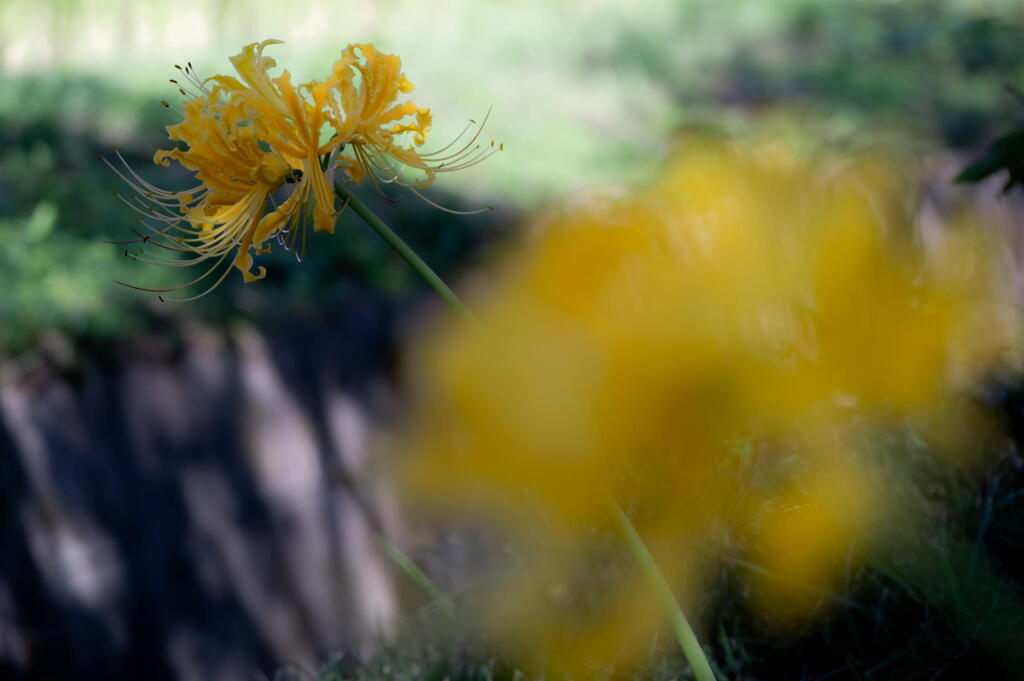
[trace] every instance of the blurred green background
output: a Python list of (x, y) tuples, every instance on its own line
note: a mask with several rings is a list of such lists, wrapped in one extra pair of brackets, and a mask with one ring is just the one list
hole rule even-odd
[[(721, 0), (459, 0), (425, 3), (411, 0), (282, 2), (229, 0), (52, 0), (45, 2), (0, 2), (0, 228), (5, 244), (0, 263), (0, 348), (9, 355), (31, 351), (40, 333), (51, 328), (73, 338), (101, 340), (144, 327), (154, 315), (168, 315), (150, 297), (115, 285), (114, 278), (149, 287), (185, 281), (186, 273), (131, 263), (120, 249), (99, 240), (130, 238), (131, 213), (111, 195), (122, 184), (95, 156), (118, 146), (132, 164), (164, 187), (185, 186), (184, 172), (150, 168), (153, 150), (167, 144), (162, 130), (175, 116), (158, 102), (176, 97), (173, 63), (191, 61), (203, 75), (230, 72), (228, 58), (246, 43), (271, 37), (285, 40), (272, 54), (300, 78), (319, 77), (348, 42), (371, 42), (402, 57), (405, 72), (417, 86), (415, 101), (434, 110), (433, 144), (444, 145), (467, 121), (491, 113), (484, 136), (505, 142), (505, 151), (474, 169), (442, 177), (430, 195), (455, 206), (496, 205), (500, 210), (485, 217), (451, 218), (408, 196), (393, 205), (377, 204), (396, 228), (444, 274), (457, 273), (518, 214), (583, 187), (635, 184), (655, 173), (679, 130), (697, 127), (742, 134), (752, 120), (769, 117), (795, 129), (812, 125), (819, 136), (843, 145), (876, 145), (928, 153), (976, 149), (1012, 122), (1019, 110), (1004, 85), (1024, 82), (1024, 6), (1014, 0), (852, 0), (841, 2)], [(287, 254), (272, 259), (269, 280), (245, 287), (235, 275), (215, 295), (183, 312), (212, 320), (311, 313), (364, 294), (400, 298), (419, 286), (411, 274), (364, 225), (348, 214), (334, 236), (315, 235), (305, 263), (297, 267)]]

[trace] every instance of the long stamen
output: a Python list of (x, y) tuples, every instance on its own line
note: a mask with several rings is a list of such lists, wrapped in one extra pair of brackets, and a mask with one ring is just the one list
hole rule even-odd
[(448, 144), (441, 148), (427, 154), (422, 155), (424, 156), (431, 157), (444, 152), (456, 144), (460, 138), (462, 138), (469, 129), (477, 123), (471, 119), (469, 121), (459, 134), (454, 137)]
[(192, 84), (205, 95), (209, 96), (210, 92), (206, 85), (205, 86), (206, 81), (198, 76), (190, 62), (186, 68), (182, 69), (183, 72)]
[(453, 172), (472, 167), (482, 162), (491, 156), (499, 152), (502, 148), (492, 148), (490, 149), (482, 149), (477, 155), (455, 165), (447, 165), (440, 167), (433, 168), (434, 172)]
[(174, 111), (180, 115), (185, 116), (182, 110), (176, 106), (172, 104), (166, 100), (161, 100), (161, 104), (166, 108), (170, 109)]
[(231, 267), (226, 267), (220, 277), (209, 287), (204, 291), (191, 297), (183, 298), (169, 298), (165, 299), (161, 298), (161, 302), (170, 302), (181, 303), (194, 301), (204, 297), (220, 286), (231, 271)]
[(130, 200), (114, 190), (114, 196), (131, 208), (134, 211), (142, 216), (171, 224), (183, 221), (184, 217), (180, 215), (172, 215), (160, 213), (150, 205), (143, 203), (141, 207), (131, 200)]
[(101, 242), (113, 245), (129, 245), (137, 243), (151, 243), (159, 247), (171, 250), (184, 251), (188, 249), (175, 248), (161, 243), (156, 240), (161, 237), (171, 239), (166, 233), (175, 226), (171, 225), (161, 229), (155, 228), (140, 220), (140, 222), (150, 229), (153, 233), (149, 234), (142, 234), (133, 228), (128, 228), (139, 238), (130, 240), (101, 240)]
[(354, 151), (358, 161), (362, 167), (365, 173), (369, 178), (378, 194), (390, 202), (395, 203), (400, 199), (391, 197), (384, 193), (380, 186), (381, 181), (373, 171), (373, 167), (370, 156), (362, 149), (361, 145), (353, 145)]
[(100, 158), (123, 180), (131, 186), (137, 191), (144, 194), (148, 191), (156, 195), (171, 198), (179, 195), (183, 193), (196, 193), (204, 188), (204, 184), (199, 184), (190, 189), (187, 189), (182, 192), (173, 192), (159, 188), (142, 178), (127, 162), (118, 149), (114, 149), (115, 154), (124, 167), (130, 174), (134, 180), (130, 179), (123, 174), (104, 157), (101, 154)]
[[(450, 155), (450, 157), (457, 156), (473, 145), (479, 137), (482, 132), (491, 113), (491, 109), (489, 107), (488, 111), (476, 132), (468, 142), (463, 146), (461, 150)], [(444, 160), (443, 158), (437, 158), (437, 155), (444, 151), (449, 147), (445, 147), (438, 151), (422, 155), (423, 158), (433, 160), (431, 161)]]
[(456, 215), (472, 215), (487, 212), (493, 210), (493, 207), (487, 206), (483, 208), (470, 211), (462, 211), (450, 209), (435, 202), (425, 196), (414, 187), (409, 184), (408, 189), (425, 202), (434, 207), (445, 212)]
[[(225, 255), (199, 276), (187, 283), (178, 286), (166, 288), (154, 288), (142, 287), (118, 280), (115, 280), (117, 284), (130, 288), (141, 291), (153, 293), (168, 293), (178, 291), (189, 287), (204, 279), (222, 263), (227, 254)], [(224, 271), (230, 271), (229, 267)]]

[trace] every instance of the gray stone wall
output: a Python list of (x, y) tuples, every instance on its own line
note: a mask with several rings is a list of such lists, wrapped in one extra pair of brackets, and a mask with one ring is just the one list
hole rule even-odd
[(397, 524), (393, 501), (371, 451), (375, 425), (392, 410), (390, 312), (370, 307), (339, 312), (333, 319), (262, 332), (246, 325), (219, 332), (185, 323), (174, 342), (152, 336), (69, 362), (75, 369), (62, 371), (51, 362), (6, 362), (0, 381), (0, 678), (249, 681), (287, 662), (312, 663), (333, 651), (364, 652), (391, 629), (397, 609), (392, 567), (378, 547), (380, 535), (396, 540)]

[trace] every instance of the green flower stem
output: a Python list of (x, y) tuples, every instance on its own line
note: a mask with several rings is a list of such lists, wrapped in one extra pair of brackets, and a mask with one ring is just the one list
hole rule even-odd
[(677, 640), (698, 681), (715, 681), (715, 676), (695, 634), (669, 585), (643, 541), (622, 509), (613, 500), (612, 505), (622, 535), (640, 566), (642, 572), (655, 591), (669, 618)]
[(458, 297), (417, 253), (363, 203), (338, 181), (334, 182), (334, 189), (338, 196), (392, 247), (437, 293), (450, 306), (467, 319), (474, 319), (473, 315)]

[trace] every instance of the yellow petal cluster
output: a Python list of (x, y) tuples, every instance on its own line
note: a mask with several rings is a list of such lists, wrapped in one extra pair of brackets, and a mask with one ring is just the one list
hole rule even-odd
[(518, 571), (493, 593), (491, 616), (497, 638), (544, 672), (590, 679), (641, 660), (664, 619), (652, 593), (614, 535), (613, 503), (625, 509), (685, 603), (699, 591), (712, 566), (724, 556), (752, 568), (747, 573), (753, 604), (783, 620), (796, 622), (813, 612), (840, 579), (877, 522), (881, 486), (871, 465), (879, 435), (913, 422), (919, 436), (941, 438), (954, 429), (930, 426), (955, 397), (1013, 361), (1020, 346), (1020, 320), (999, 275), (994, 245), (983, 230), (955, 224), (926, 249), (915, 232), (898, 169), (878, 159), (814, 160), (774, 148), (691, 143), (653, 188), (619, 200), (599, 199), (549, 214), (535, 225), (528, 242), (506, 256), (488, 293), (473, 305), (480, 322), (443, 324), (416, 363), (416, 419), (407, 436), (400, 478), (412, 504), (460, 519), (487, 517), (501, 524), (524, 553)]
[[(337, 215), (330, 177), (340, 167), (350, 181), (359, 182), (368, 177), (376, 184), (396, 182), (409, 187), (430, 185), (437, 172), (454, 171), (480, 161), (491, 152), (475, 142), (480, 130), (456, 151), (448, 152), (455, 142), (434, 155), (416, 151), (426, 141), (431, 121), (430, 111), (398, 98), (414, 89), (402, 72), (400, 58), (378, 52), (371, 44), (346, 46), (326, 80), (295, 84), (289, 70), (272, 77), (276, 62), (263, 52), (277, 40), (249, 44), (230, 60), (238, 74), (199, 79), (191, 65), (181, 70), (186, 82), (173, 81), (189, 99), (182, 105), (182, 122), (167, 127), (169, 138), (180, 145), (155, 153), (154, 162), (167, 166), (172, 159), (194, 172), (199, 185), (179, 193), (152, 186), (126, 165), (117, 170), (137, 194), (124, 200), (135, 209), (150, 232), (128, 243), (148, 243), (166, 251), (188, 254), (187, 258), (158, 259), (140, 252), (135, 259), (175, 266), (206, 263), (205, 271), (185, 287), (200, 282), (229, 262), (250, 282), (266, 275), (263, 265), (253, 272), (254, 255), (268, 252), (272, 238), (290, 250), (302, 251), (305, 243), (304, 224), (309, 220), (317, 231), (333, 232)], [(419, 179), (408, 183), (399, 176), (403, 166), (419, 174)], [(226, 278), (226, 269), (207, 291)], [(413, 144), (402, 146), (407, 132)]]
[[(411, 188), (431, 185), (438, 173), (456, 171), (477, 164), (496, 151), (493, 140), (488, 147), (478, 143), (481, 128), (460, 146), (456, 146), (462, 134), (443, 148), (433, 153), (423, 153), (418, 150), (426, 141), (432, 122), (430, 110), (418, 106), (409, 100), (398, 102), (400, 96), (416, 89), (401, 71), (400, 57), (380, 53), (370, 44), (349, 45), (334, 64), (332, 76), (314, 90), (314, 96), (327, 102), (327, 116), (338, 137), (346, 141), (346, 154), (339, 157), (337, 164), (354, 183), (368, 178), (376, 184), (395, 182)], [(401, 136), (410, 133), (413, 144), (401, 145)], [(405, 169), (413, 171), (417, 176), (406, 180), (402, 174)]]

